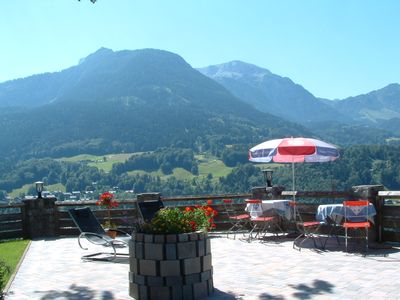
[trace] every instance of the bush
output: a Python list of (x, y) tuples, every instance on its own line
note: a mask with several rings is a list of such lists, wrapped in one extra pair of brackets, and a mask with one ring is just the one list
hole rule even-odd
[(6, 277), (11, 271), (10, 267), (4, 262), (0, 260), (0, 299), (3, 299), (3, 290), (5, 286), (6, 282)]

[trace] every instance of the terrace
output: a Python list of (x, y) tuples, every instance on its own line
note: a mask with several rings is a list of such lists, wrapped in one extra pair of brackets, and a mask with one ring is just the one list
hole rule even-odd
[[(312, 242), (304, 244), (301, 251), (293, 250), (293, 238), (269, 236), (263, 239), (248, 242), (239, 234), (235, 240), (231, 234), (228, 239), (223, 229), (228, 225), (218, 200), (226, 198), (236, 199), (238, 211), (244, 209), (243, 199), (255, 196), (266, 189), (253, 189), (252, 194), (232, 195), (218, 195), (203, 197), (163, 198), (164, 202), (170, 205), (185, 205), (185, 203), (202, 203), (209, 198), (215, 200), (214, 208), (221, 212), (217, 222), (218, 232), (212, 233), (211, 244), (212, 254), (214, 294), (205, 299), (363, 299), (367, 298), (380, 299), (395, 299), (398, 295), (396, 282), (400, 280), (398, 270), (400, 262), (400, 248), (396, 247), (398, 240), (398, 206), (386, 205), (388, 199), (399, 199), (400, 193), (383, 191), (380, 187), (373, 186), (366, 189), (357, 187), (348, 192), (320, 192), (296, 193), (299, 200), (319, 197), (339, 200), (359, 192), (374, 203), (378, 211), (368, 253), (357, 252), (345, 253), (343, 243), (337, 244), (333, 238), (329, 240), (325, 250), (314, 248)], [(3, 223), (0, 233), (1, 238), (31, 237), (32, 241), (18, 270), (7, 289), (6, 299), (129, 299), (129, 259), (119, 259), (116, 263), (102, 262), (85, 262), (79, 258), (87, 253), (78, 246), (76, 237), (77, 233), (65, 210), (70, 206), (95, 205), (90, 202), (69, 203), (43, 200), (41, 211), (47, 214), (47, 226), (27, 226), (29, 219), (40, 220), (32, 213), (27, 213), (31, 208), (28, 203), (14, 206), (21, 211), (0, 215), (0, 219)], [(134, 221), (135, 210), (133, 205), (134, 201), (127, 201), (124, 208), (113, 210), (113, 220), (119, 223), (121, 228), (129, 229)], [(305, 219), (315, 213), (317, 204), (303, 204), (298, 207)], [(287, 198), (290, 192), (280, 192), (272, 197)], [(100, 210), (95, 213), (100, 218), (105, 217), (105, 212)]]

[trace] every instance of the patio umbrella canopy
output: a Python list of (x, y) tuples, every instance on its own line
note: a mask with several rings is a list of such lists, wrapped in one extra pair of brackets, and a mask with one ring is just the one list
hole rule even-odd
[[(268, 163), (272, 162), (279, 163), (292, 163), (292, 187), (294, 193), (295, 190), (294, 163), (313, 162), (327, 162), (336, 160), (339, 156), (339, 152), (336, 146), (330, 144), (320, 140), (309, 138), (300, 137), (294, 138), (288, 138), (269, 140), (255, 146), (249, 150), (249, 161), (263, 163)], [(295, 200), (295, 196), (293, 193), (293, 199)]]

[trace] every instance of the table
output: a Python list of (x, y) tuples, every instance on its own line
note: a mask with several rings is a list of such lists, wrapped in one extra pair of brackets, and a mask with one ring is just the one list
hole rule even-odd
[(247, 204), (245, 210), (250, 213), (251, 218), (255, 218), (261, 216), (277, 214), (282, 217), (290, 221), (292, 217), (292, 210), (290, 204), (291, 200), (284, 200), (280, 199), (278, 200), (262, 200), (262, 203), (258, 204)]
[[(329, 204), (325, 205), (319, 205), (317, 210), (316, 219), (319, 221), (325, 221), (329, 217), (338, 224), (341, 224), (345, 214), (345, 209), (343, 204)], [(361, 212), (358, 212), (354, 209), (353, 211), (350, 207), (346, 207), (346, 214), (349, 220), (355, 222), (359, 221), (363, 221), (365, 219), (362, 217), (357, 217)], [(376, 210), (373, 204), (371, 202), (368, 207), (368, 218), (370, 222), (374, 223), (374, 217), (376, 214)], [(362, 212), (362, 216), (365, 215), (365, 212)], [(365, 206), (363, 209), (366, 210)]]

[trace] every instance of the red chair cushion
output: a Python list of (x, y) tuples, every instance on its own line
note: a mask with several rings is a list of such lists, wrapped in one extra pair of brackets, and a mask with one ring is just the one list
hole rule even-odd
[(242, 215), (232, 216), (231, 215), (230, 219), (239, 220), (251, 218), (250, 217), (248, 214), (240, 214)]
[(365, 227), (369, 228), (370, 226), (370, 222), (345, 222), (344, 224), (343, 222), (343, 227), (348, 228), (365, 228)]

